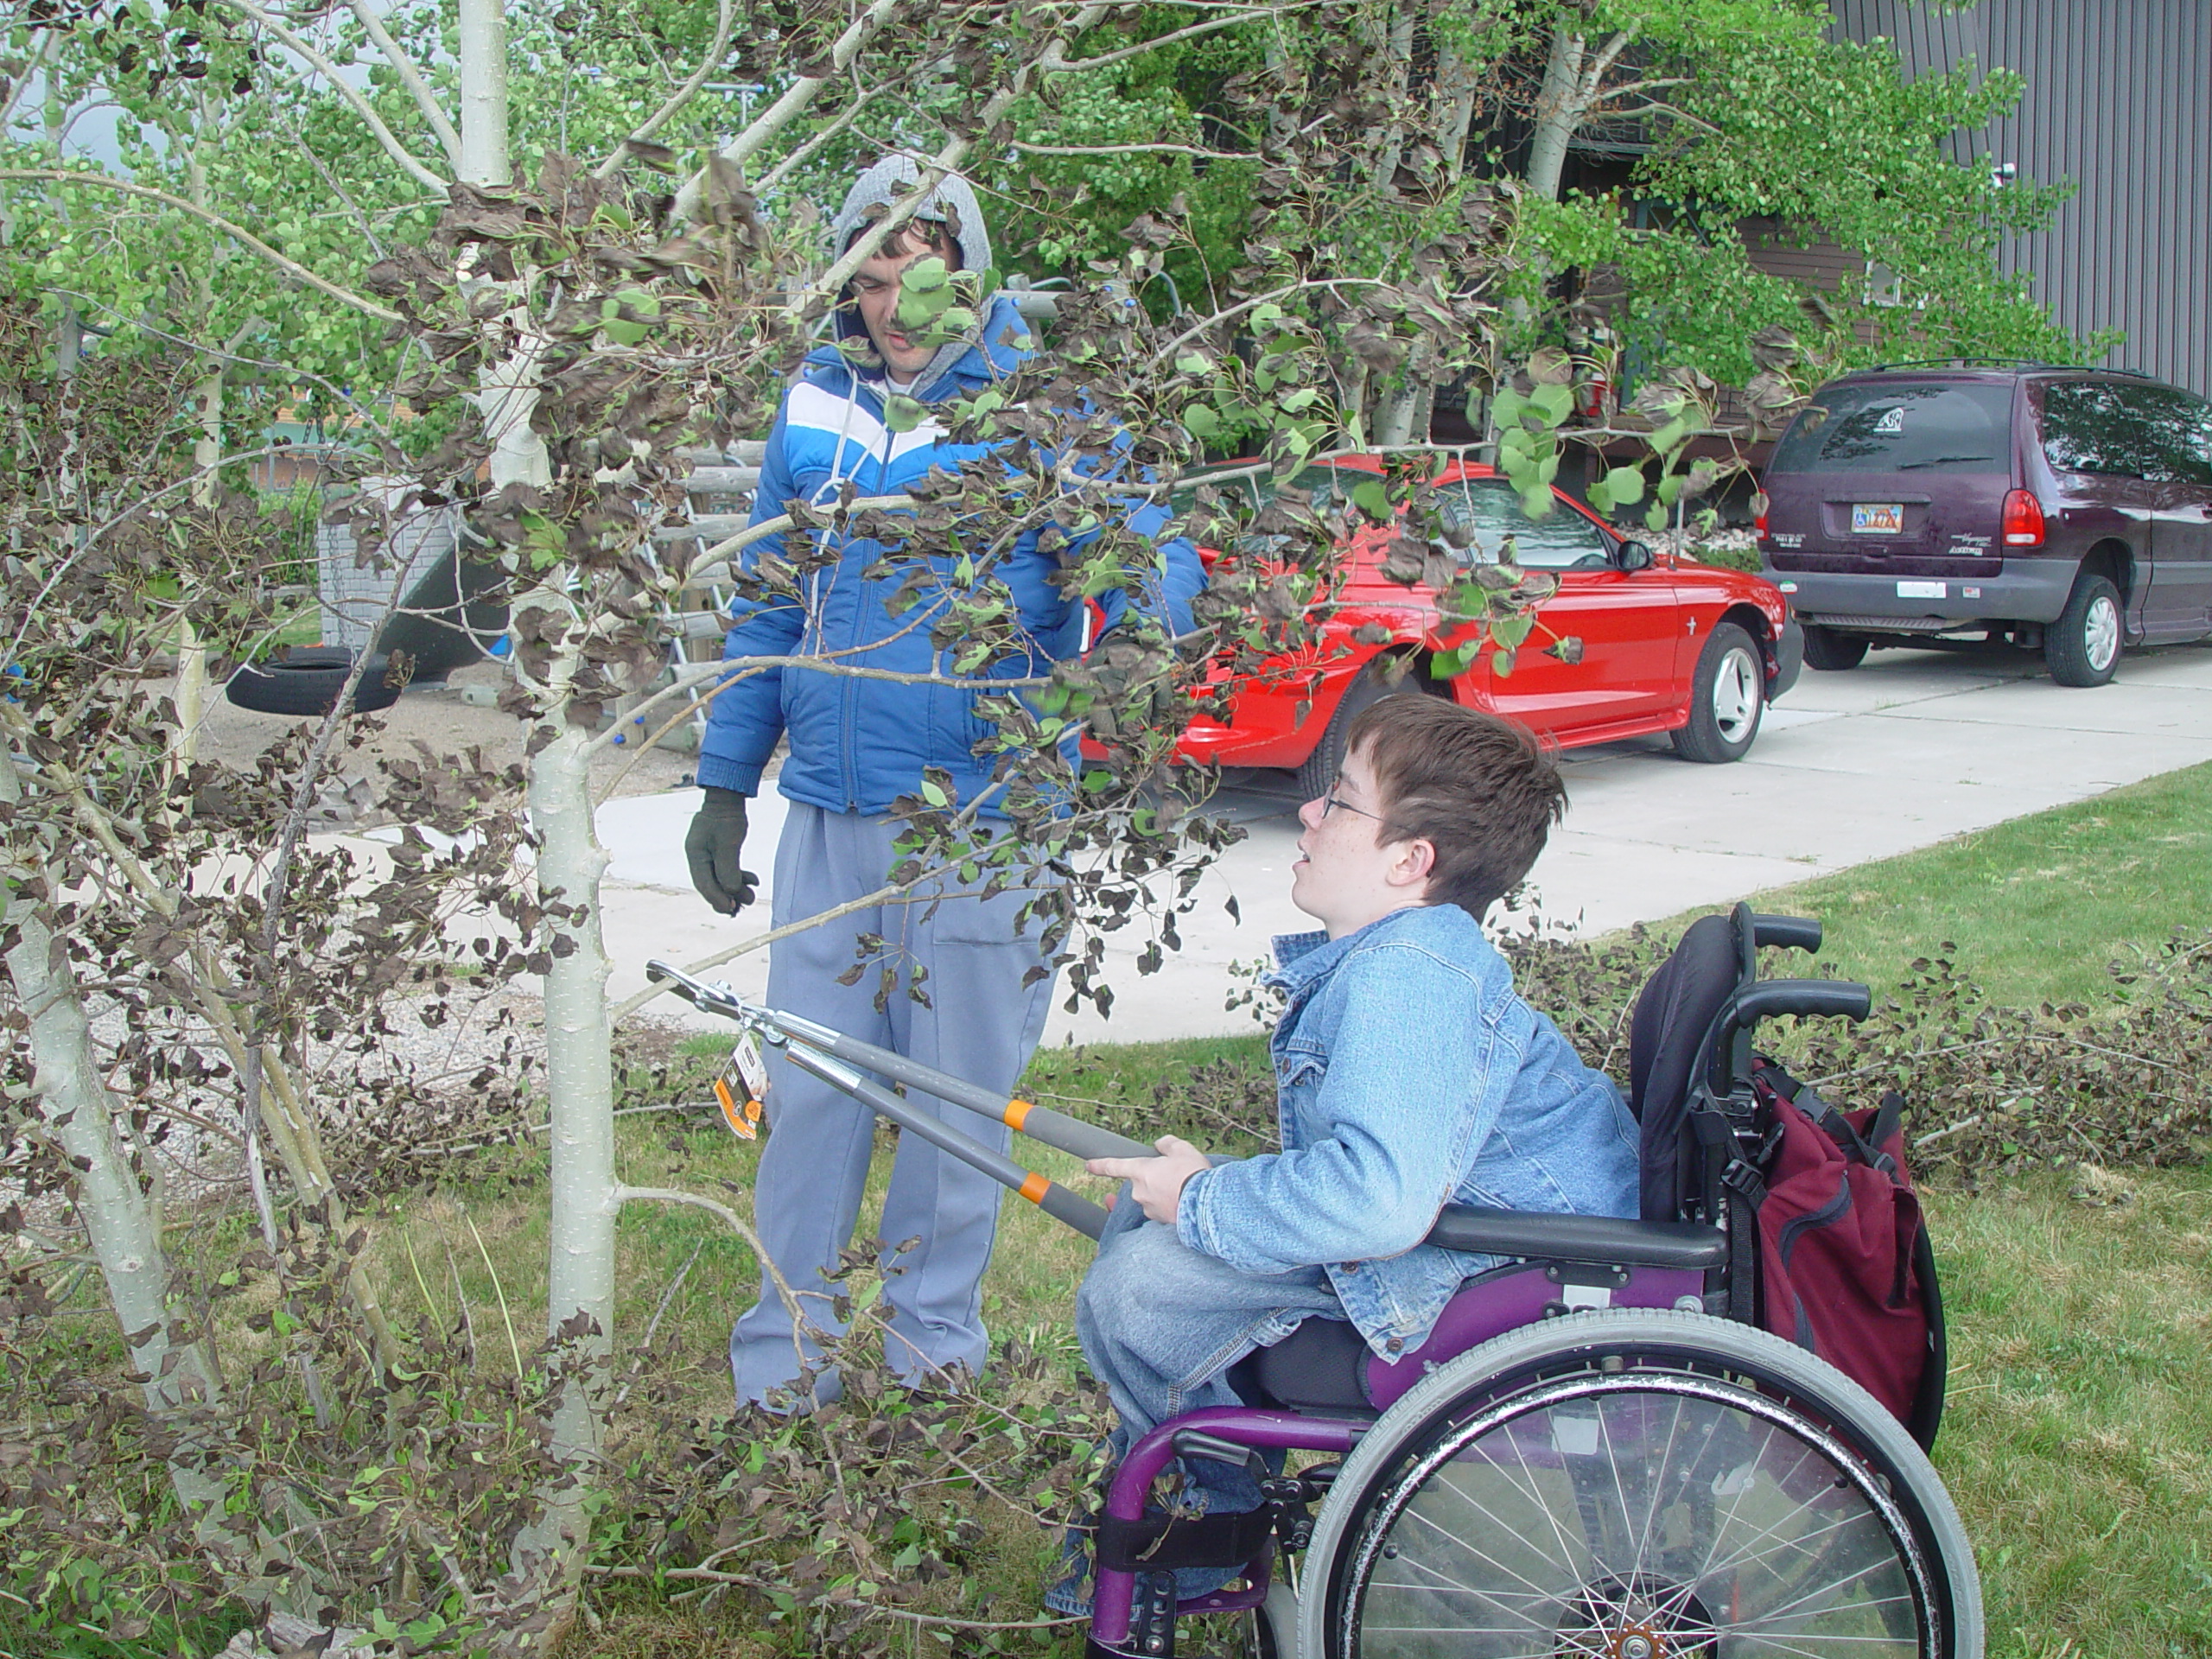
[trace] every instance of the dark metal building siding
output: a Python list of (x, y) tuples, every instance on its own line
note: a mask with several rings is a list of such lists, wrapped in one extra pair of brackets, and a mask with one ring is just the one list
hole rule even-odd
[(1958, 134), (1955, 154), (2016, 164), (2020, 177), (2046, 183), (2071, 179), (2078, 188), (2046, 231), (2006, 241), (1999, 252), (2004, 270), (2033, 274), (2032, 291), (2061, 325), (2082, 336), (2107, 327), (2124, 330), (2127, 341), (2107, 359), (2212, 396), (2212, 121), (2204, 108), (2212, 78), (2212, 6), (2204, 0), (1988, 0), (1967, 10), (1945, 13), (1895, 0), (1833, 0), (1839, 35), (1853, 40), (1892, 39), (1908, 74), (1952, 67), (1965, 60), (2017, 71), (2028, 85), (2016, 112), (1982, 132)]

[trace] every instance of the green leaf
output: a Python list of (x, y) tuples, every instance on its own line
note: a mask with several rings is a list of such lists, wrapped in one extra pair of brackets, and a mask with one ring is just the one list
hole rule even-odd
[(1510, 650), (1517, 647), (1529, 636), (1534, 626), (1534, 617), (1526, 613), (1520, 613), (1498, 618), (1490, 625), (1492, 639), (1500, 646)]
[(905, 434), (916, 429), (927, 416), (927, 409), (920, 401), (905, 394), (893, 392), (885, 401), (884, 424), (893, 434)]
[(1644, 521), (1648, 528), (1654, 531), (1664, 531), (1668, 524), (1668, 513), (1664, 505), (1655, 503), (1647, 512)]
[(1389, 523), (1393, 517), (1386, 487), (1379, 479), (1368, 479), (1355, 486), (1351, 493), (1353, 502), (1372, 519), (1379, 523)]
[(1571, 386), (1561, 385), (1547, 385), (1535, 387), (1529, 400), (1546, 416), (1549, 424), (1555, 425), (1563, 421), (1573, 410), (1573, 392)]
[(1639, 467), (1621, 467), (1610, 469), (1600, 482), (1612, 504), (1623, 506), (1635, 505), (1643, 496), (1646, 479)]
[(1465, 673), (1479, 649), (1479, 641), (1469, 645), (1439, 652), (1432, 658), (1430, 671), (1432, 678), (1441, 680), (1452, 678)]
[(1186, 351), (1178, 355), (1174, 364), (1178, 372), (1192, 376), (1202, 376), (1210, 372), (1211, 365), (1209, 360), (1201, 354)]
[(1515, 668), (1515, 654), (1512, 651), (1500, 650), (1492, 653), (1491, 664), (1494, 672), (1498, 678), (1510, 677)]
[(625, 346), (635, 346), (643, 342), (652, 332), (646, 324), (616, 317), (603, 321), (601, 328), (610, 340)]
[(1185, 406), (1181, 414), (1182, 425), (1196, 438), (1205, 440), (1218, 436), (1223, 429), (1223, 423), (1215, 410), (1205, 403), (1194, 402)]
[(1682, 442), (1691, 429), (1691, 422), (1686, 417), (1676, 417), (1654, 431), (1649, 440), (1652, 448), (1663, 457), (1671, 457), (1672, 454)]
[(1555, 499), (1548, 483), (1537, 483), (1523, 488), (1521, 496), (1521, 505), (1525, 515), (1533, 519), (1539, 519), (1548, 516), (1554, 509)]
[(1301, 412), (1313, 404), (1319, 397), (1319, 389), (1305, 386), (1281, 398), (1281, 407), (1284, 411), (1294, 414)]
[(1503, 431), (1517, 428), (1521, 416), (1529, 406), (1529, 399), (1509, 387), (1498, 391), (1491, 401), (1491, 416), (1496, 425)]
[(1686, 474), (1669, 474), (1660, 479), (1655, 492), (1657, 503), (1665, 507), (1671, 507), (1681, 497), (1686, 480)]

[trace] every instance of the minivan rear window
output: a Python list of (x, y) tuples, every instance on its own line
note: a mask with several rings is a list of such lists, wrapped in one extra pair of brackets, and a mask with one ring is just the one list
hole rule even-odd
[(2010, 471), (2009, 442), (2013, 388), (2010, 383), (1897, 384), (1886, 381), (1837, 385), (1823, 390), (1797, 417), (1774, 451), (1770, 473), (1988, 473)]

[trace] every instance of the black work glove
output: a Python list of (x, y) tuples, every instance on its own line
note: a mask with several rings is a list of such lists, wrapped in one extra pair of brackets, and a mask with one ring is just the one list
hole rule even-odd
[(758, 878), (741, 867), (741, 855), (747, 829), (747, 798), (734, 790), (703, 785), (703, 804), (690, 826), (684, 847), (694, 887), (718, 913), (733, 916), (754, 899)]

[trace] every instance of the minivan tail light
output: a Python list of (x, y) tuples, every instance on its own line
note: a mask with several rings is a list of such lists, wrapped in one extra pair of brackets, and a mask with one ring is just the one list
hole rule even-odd
[(2034, 547), (2043, 543), (2045, 534), (2044, 515), (2038, 497), (2026, 489), (2014, 489), (2008, 493), (2003, 503), (2001, 536), (2005, 547)]

